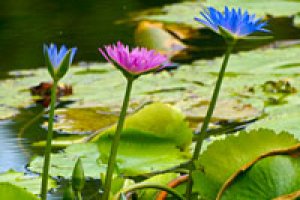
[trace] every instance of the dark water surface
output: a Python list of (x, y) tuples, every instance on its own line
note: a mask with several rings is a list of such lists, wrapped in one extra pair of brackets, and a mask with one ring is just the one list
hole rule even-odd
[(42, 45), (45, 43), (54, 42), (60, 44), (64, 43), (69, 46), (77, 46), (79, 50), (74, 61), (96, 61), (101, 59), (97, 49), (104, 44), (111, 43), (120, 40), (129, 44), (133, 44), (133, 37), (134, 25), (130, 25), (118, 22), (127, 18), (130, 13), (133, 12), (162, 5), (166, 3), (175, 2), (175, 0), (41, 0), (0, 0), (0, 65), (1, 73), (13, 69), (36, 68), (45, 64), (42, 52)]

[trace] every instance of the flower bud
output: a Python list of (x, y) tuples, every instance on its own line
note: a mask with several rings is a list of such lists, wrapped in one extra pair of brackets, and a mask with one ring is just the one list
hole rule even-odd
[(72, 187), (74, 191), (81, 191), (84, 187), (85, 182), (84, 171), (81, 160), (79, 157), (78, 159), (73, 170), (72, 179)]

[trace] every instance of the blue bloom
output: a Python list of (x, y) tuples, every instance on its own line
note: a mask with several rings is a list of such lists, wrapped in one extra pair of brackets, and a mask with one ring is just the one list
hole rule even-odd
[[(62, 46), (58, 52), (58, 50), (56, 45), (54, 44), (50, 44), (49, 47), (46, 45), (44, 45), (44, 54), (47, 54), (54, 69), (55, 69), (59, 68), (61, 63), (69, 50), (67, 49), (65, 45), (62, 45)], [(77, 50), (77, 48), (73, 48), (72, 47), (71, 52), (69, 63), (70, 65), (72, 62), (74, 57)]]
[(226, 5), (223, 14), (219, 11), (212, 7), (209, 7), (205, 10), (199, 13), (204, 18), (202, 19), (195, 17), (195, 20), (201, 23), (215, 31), (215, 32), (220, 33), (220, 28), (230, 33), (236, 37), (241, 37), (249, 35), (255, 32), (271, 32), (263, 27), (267, 26), (267, 22), (263, 22), (261, 18), (256, 18), (255, 14), (251, 15), (246, 11), (243, 14), (241, 8), (237, 10), (233, 8), (230, 10)]

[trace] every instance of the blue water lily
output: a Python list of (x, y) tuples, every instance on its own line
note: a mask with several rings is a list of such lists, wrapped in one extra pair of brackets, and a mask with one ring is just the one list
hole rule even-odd
[[(68, 52), (69, 51), (66, 47), (65, 45), (62, 45), (59, 51), (56, 44), (50, 44), (49, 47), (46, 45), (44, 45), (44, 54), (47, 54), (50, 60), (52, 65), (55, 69), (59, 68), (60, 65), (62, 61)], [(69, 62), (71, 64), (75, 55), (77, 48), (72, 48)]]
[(48, 70), (51, 76), (54, 80), (58, 80), (62, 78), (66, 73), (73, 60), (74, 57), (77, 50), (77, 48), (75, 48), (67, 49), (65, 45), (62, 45), (60, 49), (58, 51), (57, 45), (53, 44), (48, 45), (50, 46), (44, 45), (44, 54), (46, 59), (47, 67), (48, 65)]
[(200, 15), (204, 18), (202, 19), (195, 17), (195, 20), (203, 24), (218, 33), (222, 33), (222, 29), (230, 33), (235, 37), (243, 37), (251, 34), (255, 32), (271, 32), (265, 28), (268, 22), (263, 22), (261, 18), (256, 18), (255, 14), (251, 15), (247, 12), (249, 11), (242, 12), (241, 8), (236, 9), (232, 8), (231, 10), (225, 5), (224, 14), (212, 7), (209, 7), (203, 11), (200, 12)]

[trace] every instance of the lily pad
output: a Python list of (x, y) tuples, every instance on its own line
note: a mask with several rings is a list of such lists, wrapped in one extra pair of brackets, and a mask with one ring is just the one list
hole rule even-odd
[(286, 112), (276, 115), (271, 115), (264, 119), (258, 121), (246, 128), (249, 130), (251, 130), (259, 128), (266, 128), (271, 129), (277, 132), (286, 131), (290, 132), (291, 133), (298, 139), (300, 139), (300, 132), (299, 125), (300, 115), (298, 107), (294, 107), (294, 111)]
[[(191, 144), (192, 140), (192, 130), (188, 127), (188, 123), (185, 121), (184, 116), (180, 111), (169, 105), (160, 103), (153, 103), (145, 107), (126, 119), (124, 125), (124, 130), (128, 129), (142, 131), (146, 133), (157, 138), (165, 139), (167, 141), (173, 142), (176, 146), (180, 148), (185, 149)], [(104, 132), (103, 135), (110, 135), (109, 137), (114, 134), (116, 125), (110, 129)], [(125, 135), (127, 133), (131, 134), (131, 131), (126, 131)], [(94, 141), (98, 139), (95, 137)], [(101, 140), (101, 134), (99, 139)]]
[(40, 199), (31, 193), (22, 188), (17, 186), (10, 183), (5, 182), (1, 182), (0, 185), (0, 199), (13, 200), (21, 199), (24, 200), (38, 200)]
[(200, 170), (197, 171), (192, 175), (195, 183), (195, 188), (200, 194), (202, 196), (208, 199), (215, 199), (220, 188), (230, 176), (244, 165), (254, 160), (262, 154), (278, 149), (291, 147), (298, 142), (291, 134), (284, 132), (277, 134), (271, 130), (265, 129), (261, 129), (257, 130), (253, 130), (249, 132), (242, 131), (237, 134), (228, 136), (224, 139), (217, 140), (211, 143), (202, 154), (199, 161), (198, 166)]
[[(92, 177), (98, 180), (101, 172), (105, 172), (105, 166), (97, 162), (99, 155), (97, 145), (94, 143), (87, 143), (85, 144), (77, 144), (71, 145), (64, 150), (63, 152), (59, 153), (55, 153), (51, 154), (51, 159), (50, 170), (49, 174), (53, 177), (61, 176), (67, 178), (71, 178), (73, 169), (76, 162), (79, 157), (81, 158), (86, 178), (87, 177)], [(28, 168), (30, 171), (41, 173), (42, 171), (44, 157), (35, 157), (31, 162)]]
[[(229, 62), (226, 72), (227, 74), (231, 73), (246, 74), (269, 74), (278, 75), (282, 74), (299, 75), (300, 61), (299, 55), (300, 51), (300, 47), (289, 47), (291, 48), (270, 49), (266, 50), (262, 49), (249, 52), (241, 52), (237, 54), (231, 56)], [(196, 61), (192, 64), (198, 66), (199, 70), (207, 72), (213, 72), (218, 73), (220, 65), (224, 58), (216, 58), (213, 62), (204, 60)], [(253, 79), (253, 81), (257, 81), (257, 79)]]
[[(184, 120), (184, 116), (177, 110), (168, 105), (157, 103), (148, 106), (142, 109), (127, 119), (121, 138), (117, 163), (118, 163), (118, 171), (126, 176), (134, 176), (144, 174), (149, 174), (171, 168), (185, 162), (191, 157), (187, 147), (192, 143), (192, 131), (188, 128), (187, 124)], [(64, 152), (52, 154), (51, 170), (50, 171), (51, 176), (59, 176), (70, 177), (75, 162), (78, 157), (82, 158), (83, 165), (85, 169), (86, 175), (95, 178), (99, 178), (99, 173), (105, 173), (107, 158), (110, 151), (110, 142), (114, 132), (114, 126), (108, 130), (100, 134), (95, 140), (98, 144), (91, 143), (72, 145), (66, 148)], [(42, 169), (43, 157), (36, 157), (30, 164), (29, 169), (39, 173)]]
[[(121, 140), (118, 151), (117, 161), (118, 171), (126, 176), (135, 176), (149, 174), (153, 174), (179, 165), (189, 160), (191, 155), (188, 151), (182, 151), (176, 147), (176, 144), (170, 140), (158, 137), (148, 132), (139, 131), (132, 129), (126, 129), (121, 136)], [(108, 152), (110, 152), (111, 142), (111, 135), (105, 135), (100, 137), (98, 142), (99, 150), (101, 153), (101, 158), (105, 164), (108, 158)]]
[[(25, 189), (29, 191), (34, 194), (39, 194), (41, 190), (41, 187), (40, 189), (42, 178), (36, 175), (26, 175), (20, 172), (16, 172), (11, 170), (12, 171), (7, 171), (6, 173), (0, 174), (0, 182), (7, 182), (17, 186)], [(54, 180), (49, 178), (48, 181), (48, 186), (49, 190), (56, 187), (56, 183)]]
[(300, 160), (298, 157), (294, 158), (295, 157), (280, 155), (265, 158), (259, 161), (246, 171), (238, 176), (234, 181), (225, 191), (220, 199), (224, 200), (231, 199), (251, 200), (254, 199), (274, 199), (283, 195), (289, 194), (294, 192), (300, 189), (300, 181), (299, 177), (300, 171)]
[(202, 10), (204, 6), (212, 6), (218, 9), (223, 10), (225, 6), (245, 9), (249, 11), (250, 13), (254, 13), (260, 17), (264, 18), (268, 15), (271, 15), (277, 17), (289, 16), (298, 14), (300, 11), (300, 4), (298, 1), (280, 0), (276, 0), (272, 1), (272, 6), (270, 6), (270, 2), (267, 0), (254, 0), (250, 1), (246, 0), (241, 0), (237, 1), (233, 0), (224, 1), (212, 0), (208, 0), (204, 2), (200, 0), (197, 0), (193, 2), (182, 2), (174, 4), (164, 6), (161, 11), (161, 13), (155, 14), (151, 14), (151, 9), (148, 15), (145, 16), (145, 12), (142, 13), (142, 16), (138, 16), (137, 19), (150, 20), (159, 21), (169, 23), (179, 23), (191, 26), (197, 28), (203, 26), (193, 20), (195, 16), (198, 16), (200, 11)]
[(77, 108), (61, 109), (56, 111), (57, 119), (54, 125), (54, 130), (58, 131), (62, 131), (64, 133), (81, 134), (85, 134), (94, 132), (108, 127), (114, 124), (117, 120), (119, 116), (118, 113), (112, 112), (107, 108), (99, 107), (86, 107), (84, 108)]

